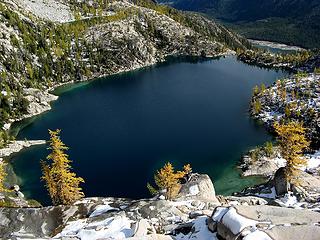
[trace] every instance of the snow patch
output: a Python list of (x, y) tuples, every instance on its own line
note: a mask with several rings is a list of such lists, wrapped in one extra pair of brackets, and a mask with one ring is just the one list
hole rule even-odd
[(288, 207), (292, 207), (296, 205), (298, 202), (296, 196), (292, 195), (294, 194), (290, 192), (286, 194), (285, 195), (284, 197), (279, 199), (284, 205), (284, 206)]
[(122, 216), (118, 216), (114, 217), (108, 218), (102, 221), (89, 223), (89, 224), (84, 220), (79, 220), (71, 222), (62, 230), (63, 231), (53, 238), (62, 238), (73, 237), (78, 238), (82, 240), (109, 239), (123, 239), (128, 238), (133, 236), (134, 232), (131, 228), (131, 220), (126, 217)]
[(271, 190), (271, 193), (263, 193), (255, 194), (255, 196), (264, 198), (275, 199), (277, 195), (276, 196), (276, 192), (275, 187), (273, 187), (269, 190)]
[(217, 207), (212, 217), (213, 221), (216, 221), (217, 222), (221, 221), (222, 217), (228, 212), (228, 208), (224, 207)]
[(235, 208), (229, 208), (228, 212), (224, 215), (222, 219), (222, 223), (228, 228), (230, 229), (232, 233), (236, 235), (242, 231), (244, 229), (248, 227), (255, 227), (258, 222), (254, 220), (249, 219), (238, 214)]
[(109, 207), (110, 202), (104, 205), (98, 205), (95, 209), (90, 215), (89, 218), (98, 216), (109, 211), (115, 210), (119, 210), (118, 208), (114, 208), (110, 206)]
[(198, 185), (192, 185), (194, 186), (189, 187), (189, 191), (190, 195), (195, 196), (193, 195), (197, 195), (200, 191)]
[(317, 151), (317, 152), (311, 155), (307, 155), (307, 169), (312, 169), (316, 168), (320, 166), (320, 150)]
[(175, 238), (177, 240), (197, 239), (202, 240), (218, 240), (216, 233), (213, 233), (209, 231), (206, 221), (208, 217), (202, 216), (193, 221), (193, 230), (189, 233), (187, 235), (181, 234), (183, 233), (178, 234)]

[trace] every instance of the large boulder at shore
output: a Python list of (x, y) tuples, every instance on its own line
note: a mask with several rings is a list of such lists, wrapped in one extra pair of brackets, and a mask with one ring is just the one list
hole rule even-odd
[(177, 198), (180, 199), (193, 199), (195, 198), (216, 203), (220, 202), (216, 198), (214, 186), (209, 176), (204, 174), (192, 174), (186, 183), (182, 185)]
[(275, 188), (277, 195), (282, 195), (286, 193), (287, 193), (290, 188), (290, 186), (287, 180), (286, 179), (285, 172), (285, 168), (283, 167), (277, 170), (274, 176), (274, 180), (273, 180)]

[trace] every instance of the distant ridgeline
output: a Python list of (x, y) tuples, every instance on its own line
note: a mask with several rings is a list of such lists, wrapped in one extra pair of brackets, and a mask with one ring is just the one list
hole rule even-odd
[[(24, 10), (26, 6), (9, 0), (4, 3), (0, 3), (0, 141), (0, 147), (4, 145), (8, 138), (7, 134), (2, 130), (5, 123), (12, 119), (18, 119), (28, 112), (29, 102), (26, 97), (25, 88), (33, 88), (45, 90), (51, 87), (63, 82), (84, 80), (153, 64), (172, 54), (183, 55), (197, 55), (214, 56), (222, 53), (229, 49), (245, 48), (250, 45), (247, 40), (221, 26), (198, 15), (184, 13), (166, 6), (155, 4), (152, 0), (120, 1), (109, 1), (99, 0), (79, 2), (75, 0), (65, 1), (56, 1), (46, 9), (45, 2), (38, 0), (30, 2), (29, 11)], [(67, 14), (67, 20), (65, 15), (57, 20), (62, 8)], [(54, 21), (49, 17), (54, 17)]]
[(178, 9), (201, 12), (220, 20), (228, 26), (240, 33), (249, 38), (281, 42), (293, 45), (297, 45), (308, 48), (318, 48), (320, 45), (320, 0), (299, 0), (295, 1), (289, 0), (279, 0), (275, 1), (257, 0), (253, 1), (245, 0), (158, 0), (162, 3), (169, 4)]

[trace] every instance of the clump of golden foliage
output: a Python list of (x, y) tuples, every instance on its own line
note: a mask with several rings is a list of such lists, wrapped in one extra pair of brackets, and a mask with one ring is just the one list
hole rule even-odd
[(45, 184), (54, 205), (64, 204), (63, 205), (71, 204), (80, 199), (84, 197), (84, 193), (79, 185), (84, 182), (83, 178), (77, 177), (75, 173), (71, 171), (71, 161), (67, 158), (69, 157), (65, 152), (68, 148), (61, 140), (59, 135), (61, 130), (57, 129), (59, 130), (53, 131), (49, 130), (50, 138), (49, 144), (50, 144), (49, 148), (51, 152), (47, 157), (47, 161), (42, 161), (41, 163), (43, 175), (41, 180), (44, 180), (46, 184)]
[(159, 193), (164, 193), (166, 199), (174, 199), (178, 194), (181, 187), (180, 180), (193, 171), (190, 165), (191, 164), (188, 164), (184, 166), (182, 171), (175, 171), (173, 166), (172, 164), (168, 162), (159, 170), (158, 170), (154, 176), (154, 180), (157, 188), (153, 187), (150, 183), (146, 184), (148, 189), (152, 195), (155, 195)]

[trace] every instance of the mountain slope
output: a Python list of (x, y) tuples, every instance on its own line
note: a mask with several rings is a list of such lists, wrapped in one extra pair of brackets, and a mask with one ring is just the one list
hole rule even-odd
[(212, 1), (208, 0), (161, 0), (162, 3), (169, 4), (179, 9), (201, 12), (218, 19), (222, 21), (228, 26), (250, 38), (284, 42), (284, 43), (300, 45), (304, 47), (320, 47), (320, 0), (297, 0), (293, 1), (285, 0), (270, 0), (266, 1), (262, 0), (251, 1), (247, 0), (216, 0)]

